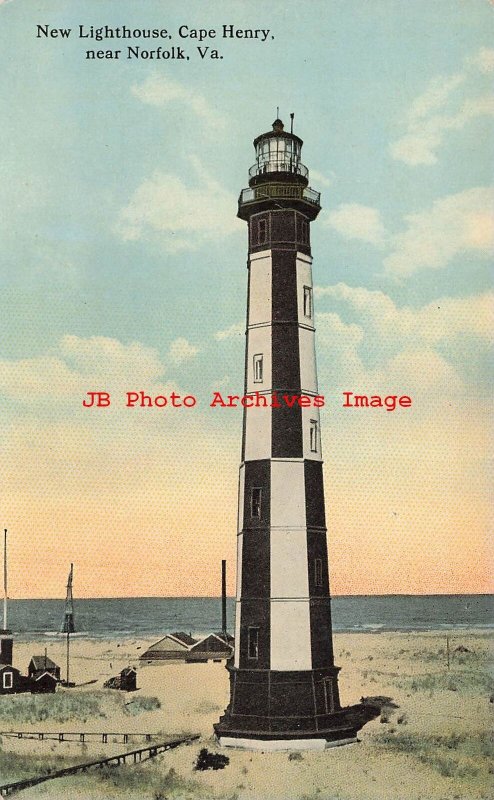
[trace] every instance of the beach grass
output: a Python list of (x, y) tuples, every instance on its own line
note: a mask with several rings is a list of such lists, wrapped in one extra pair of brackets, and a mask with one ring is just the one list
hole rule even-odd
[[(172, 767), (164, 774), (156, 764), (141, 764), (135, 765), (106, 766), (85, 776), (79, 775), (72, 779), (82, 792), (86, 786), (92, 797), (96, 788), (96, 795), (100, 794), (105, 797), (140, 797), (152, 800), (205, 800), (209, 796), (197, 781), (180, 777)], [(82, 760), (76, 757), (23, 755), (11, 752), (0, 751), (0, 783), (19, 780), (29, 777), (48, 775)], [(36, 793), (40, 792), (45, 793), (48, 784), (41, 784)]]
[[(59, 723), (70, 721), (86, 722), (88, 719), (96, 717), (104, 718), (108, 715), (104, 706), (109, 702), (108, 693), (101, 690), (89, 692), (57, 692), (53, 694), (34, 694), (6, 695), (0, 696), (0, 723), (8, 723), (10, 729), (15, 730), (17, 725), (42, 722)], [(115, 698), (113, 704), (117, 702), (119, 698)]]
[(131, 700), (125, 703), (124, 709), (124, 713), (133, 716), (135, 716), (141, 713), (156, 710), (160, 708), (161, 704), (157, 697), (139, 695)]
[(404, 680), (396, 681), (396, 685), (402, 688), (409, 688), (414, 692), (432, 692), (437, 690), (467, 693), (475, 693), (480, 692), (488, 694), (494, 691), (494, 681), (491, 675), (483, 671), (466, 669), (466, 670), (451, 672), (445, 671), (434, 673), (427, 673), (411, 677)]
[(174, 800), (179, 798), (185, 800), (201, 797), (200, 786), (196, 781), (187, 779), (178, 775), (172, 767), (165, 774), (155, 765), (147, 765), (144, 770), (141, 765), (123, 765), (117, 769), (113, 767), (106, 767), (97, 772), (97, 780), (104, 785), (105, 794), (108, 790), (112, 794), (123, 795), (128, 794), (141, 797), (145, 796), (157, 800)]
[(0, 783), (6, 783), (10, 781), (14, 781), (36, 776), (46, 775), (77, 763), (80, 759), (73, 757), (68, 758), (63, 756), (54, 754), (39, 756), (32, 754), (26, 755), (0, 749)]
[(481, 647), (474, 651), (469, 650), (461, 651), (452, 650), (449, 655), (449, 664), (446, 648), (442, 646), (437, 648), (403, 648), (398, 652), (389, 651), (381, 654), (390, 666), (398, 660), (408, 659), (411, 668), (407, 674), (391, 669), (382, 670), (369, 665), (362, 669), (362, 677), (370, 683), (380, 683), (385, 682), (400, 689), (417, 693), (428, 693), (430, 697), (435, 691), (445, 691), (456, 692), (466, 695), (491, 695), (494, 691), (493, 665), (492, 656), (488, 647)]
[(375, 741), (381, 747), (387, 750), (409, 754), (422, 763), (430, 767), (442, 776), (450, 778), (469, 779), (488, 775), (490, 766), (494, 759), (494, 741), (492, 735), (484, 731), (468, 734), (453, 733), (449, 735), (427, 735), (408, 732), (401, 732), (385, 731), (376, 737)]
[(161, 704), (158, 698), (150, 696), (137, 696), (129, 701), (125, 701), (125, 695), (111, 690), (95, 690), (82, 692), (62, 691), (51, 694), (34, 694), (6, 695), (0, 696), (0, 724), (7, 723), (10, 730), (16, 730), (18, 725), (48, 722), (52, 723), (79, 722), (85, 723), (90, 719), (98, 718), (105, 719), (120, 711), (127, 716), (136, 716), (142, 713), (159, 709)]

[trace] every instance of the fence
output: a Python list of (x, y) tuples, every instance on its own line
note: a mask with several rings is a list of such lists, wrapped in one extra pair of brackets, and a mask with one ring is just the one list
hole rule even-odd
[(75, 765), (43, 775), (5, 784), (0, 786), (0, 797), (6, 797), (22, 790), (50, 780), (80, 773), (96, 767), (115, 766), (125, 763), (131, 758), (135, 764), (143, 760), (155, 757), (161, 753), (174, 748), (182, 744), (189, 743), (199, 738), (199, 733), (174, 739), (167, 742), (152, 745), (102, 759)]

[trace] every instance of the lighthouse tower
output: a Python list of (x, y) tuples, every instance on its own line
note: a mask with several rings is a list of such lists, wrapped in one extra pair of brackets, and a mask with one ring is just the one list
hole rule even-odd
[(238, 216), (248, 222), (249, 268), (245, 374), (245, 407), (239, 489), (235, 655), (229, 664), (231, 700), (215, 729), (221, 744), (239, 747), (262, 748), (326, 747), (329, 743), (353, 742), (364, 721), (361, 706), (341, 709), (333, 652), (319, 411), (320, 403), (316, 370), (313, 289), (311, 269), (310, 224), (320, 212), (320, 194), (308, 187), (308, 171), (301, 161), (302, 139), (286, 130), (278, 118), (272, 130), (255, 138), (256, 162), (249, 172), (249, 187), (240, 192)]

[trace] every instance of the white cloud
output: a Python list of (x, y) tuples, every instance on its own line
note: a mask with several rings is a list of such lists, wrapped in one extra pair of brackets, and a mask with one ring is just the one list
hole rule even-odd
[(54, 356), (41, 356), (37, 358), (14, 361), (0, 360), (0, 393), (12, 399), (29, 402), (30, 398), (49, 397), (67, 397), (79, 388), (79, 377), (61, 358)]
[(197, 159), (191, 159), (199, 182), (197, 186), (189, 186), (177, 175), (156, 171), (152, 177), (144, 181), (136, 190), (128, 205), (121, 211), (117, 229), (125, 240), (138, 240), (148, 233), (159, 234), (166, 249), (170, 252), (195, 249), (206, 241), (222, 238), (241, 228), (241, 224), (235, 215), (236, 198), (226, 190), (215, 180), (208, 175)]
[[(377, 394), (383, 396), (388, 394), (407, 395), (413, 398), (415, 408), (414, 417), (422, 417), (428, 414), (431, 407), (441, 402), (441, 398), (458, 401), (465, 391), (465, 384), (460, 373), (447, 357), (418, 338), (403, 342), (398, 336), (392, 340), (382, 338), (382, 333), (376, 333), (372, 320), (361, 318), (359, 324), (343, 322), (337, 313), (317, 314), (318, 341), (320, 349), (324, 348), (325, 360), (319, 359), (320, 389), (325, 393), (330, 389), (332, 396), (337, 396), (345, 390), (370, 395)], [(369, 344), (371, 335), (375, 339)]]
[(59, 350), (64, 360), (83, 377), (108, 378), (114, 382), (125, 381), (130, 378), (137, 382), (154, 381), (163, 375), (165, 370), (156, 349), (147, 347), (137, 342), (133, 342), (127, 345), (115, 339), (104, 337), (96, 337), (84, 338), (72, 335), (65, 335), (60, 343)]
[(422, 164), (433, 164), (437, 163), (437, 159), (435, 151), (441, 143), (441, 136), (439, 131), (433, 128), (427, 130), (423, 129), (419, 132), (413, 132), (403, 137), (391, 145), (390, 149), (392, 157), (396, 160), (402, 161), (410, 166), (414, 166)]
[(157, 107), (165, 108), (174, 104), (185, 106), (209, 128), (216, 131), (224, 128), (226, 124), (224, 119), (209, 105), (203, 96), (180, 83), (162, 75), (155, 74), (150, 76), (141, 84), (134, 84), (131, 89), (132, 94), (144, 103)]
[(445, 76), (439, 76), (431, 80), (428, 87), (423, 94), (416, 98), (408, 112), (408, 118), (409, 124), (425, 119), (430, 113), (439, 109), (445, 105), (455, 91), (465, 80), (465, 75), (459, 73), (449, 77)]
[(168, 355), (172, 363), (178, 365), (195, 357), (199, 352), (199, 348), (192, 345), (184, 337), (179, 337), (171, 343)]
[(403, 232), (393, 237), (392, 251), (384, 261), (386, 271), (403, 275), (408, 275), (422, 268), (439, 269), (449, 263), (457, 254), (468, 251), (473, 251), (480, 256), (487, 257), (494, 247), (494, 225), (492, 213), (494, 206), (494, 191), (488, 187), (477, 187), (436, 200), (430, 209), (405, 217), (409, 227)]
[(486, 48), (481, 48), (476, 55), (472, 57), (469, 61), (470, 64), (478, 69), (483, 73), (488, 74), (494, 71), (494, 49)]
[(349, 386), (368, 385), (370, 380), (370, 375), (365, 369), (359, 352), (364, 336), (364, 332), (361, 325), (353, 323), (345, 323), (336, 312), (326, 312), (316, 314), (318, 350), (323, 357), (318, 356), (319, 377), (321, 386), (349, 388)]
[(313, 182), (317, 186), (329, 187), (334, 185), (335, 181), (335, 177), (332, 173), (330, 178), (326, 177), (324, 174), (312, 168), (310, 170), (310, 174), (311, 186)]
[(439, 198), (427, 209), (404, 217), (406, 228), (401, 232), (394, 234), (387, 232), (378, 210), (355, 203), (341, 205), (324, 217), (325, 223), (347, 239), (355, 239), (367, 242), (379, 247), (385, 247), (389, 252), (382, 262), (386, 272), (404, 277), (422, 269), (441, 269), (459, 254), (470, 252), (481, 258), (488, 258), (494, 249), (494, 190), (490, 187), (474, 187), (455, 194)]
[(386, 231), (380, 216), (379, 210), (366, 206), (355, 203), (341, 204), (337, 209), (326, 214), (325, 219), (326, 224), (333, 228), (339, 233), (346, 238), (353, 239), (358, 239), (381, 247), (385, 243), (386, 237)]
[(35, 404), (43, 397), (54, 403), (71, 398), (79, 408), (87, 391), (122, 391), (133, 390), (135, 386), (144, 387), (161, 386), (157, 383), (166, 370), (156, 350), (135, 342), (127, 345), (115, 339), (103, 337), (82, 338), (68, 334), (62, 338), (57, 346), (49, 353), (34, 358), (15, 361), (0, 360), (0, 393), (9, 398)]
[[(494, 326), (494, 294), (489, 292), (464, 298), (441, 297), (422, 307), (398, 306), (382, 291), (350, 286), (340, 283), (332, 286), (315, 288), (316, 297), (327, 297), (350, 308), (359, 321), (359, 325), (348, 325), (341, 323), (337, 314), (340, 327), (332, 327), (332, 332), (339, 340), (351, 345), (359, 345), (364, 340), (363, 327), (367, 333), (369, 343), (374, 342), (383, 353), (383, 345), (410, 350), (411, 346), (427, 349), (458, 337), (471, 336), (488, 343), (491, 339)], [(354, 329), (361, 331), (358, 336)]]
[(386, 365), (385, 379), (392, 387), (405, 387), (409, 391), (414, 391), (417, 396), (428, 397), (433, 403), (443, 394), (450, 400), (463, 390), (463, 383), (455, 368), (440, 354), (436, 351), (431, 349), (418, 349), (414, 347), (409, 350), (402, 351), (388, 361)]
[[(479, 77), (477, 72), (488, 74), (494, 67), (494, 51), (483, 48), (473, 57), (467, 60), (464, 71), (450, 76), (437, 76), (431, 80), (425, 91), (415, 99), (405, 118), (406, 133), (390, 145), (390, 151), (393, 158), (412, 166), (423, 164), (433, 164), (437, 162), (437, 152), (443, 141), (445, 133), (452, 130), (461, 130), (466, 124), (479, 117), (494, 115), (494, 103), (490, 95), (481, 95), (477, 86)], [(465, 90), (463, 97), (459, 91), (462, 86)]]
[(405, 394), (414, 398), (414, 419), (433, 419), (431, 409), (450, 408), (452, 403), (457, 410), (481, 407), (487, 390), (483, 369), (484, 357), (488, 355), (494, 326), (494, 292), (463, 298), (444, 297), (418, 308), (398, 306), (386, 293), (340, 284), (315, 288), (316, 297), (331, 300), (331, 310), (316, 314), (320, 389), (337, 396), (342, 391), (370, 394)]
[(239, 336), (244, 335), (245, 331), (245, 323), (233, 323), (229, 328), (222, 330), (218, 331), (214, 334), (214, 338), (218, 341), (221, 341)]
[(436, 115), (424, 120), (418, 119), (416, 123), (410, 126), (410, 132), (406, 135), (391, 145), (391, 154), (395, 159), (403, 161), (411, 166), (421, 164), (433, 164), (437, 162), (436, 151), (442, 142), (444, 133), (449, 130), (460, 130), (470, 121), (481, 116), (494, 116), (494, 99), (489, 96), (480, 96), (472, 99), (467, 99), (454, 114), (444, 115)]

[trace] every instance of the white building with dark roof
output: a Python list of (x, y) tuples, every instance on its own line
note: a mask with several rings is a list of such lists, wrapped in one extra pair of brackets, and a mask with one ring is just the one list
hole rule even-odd
[(140, 655), (140, 660), (176, 660), (185, 659), (189, 651), (198, 642), (191, 635), (184, 632), (175, 632), (168, 634), (149, 647), (145, 652)]

